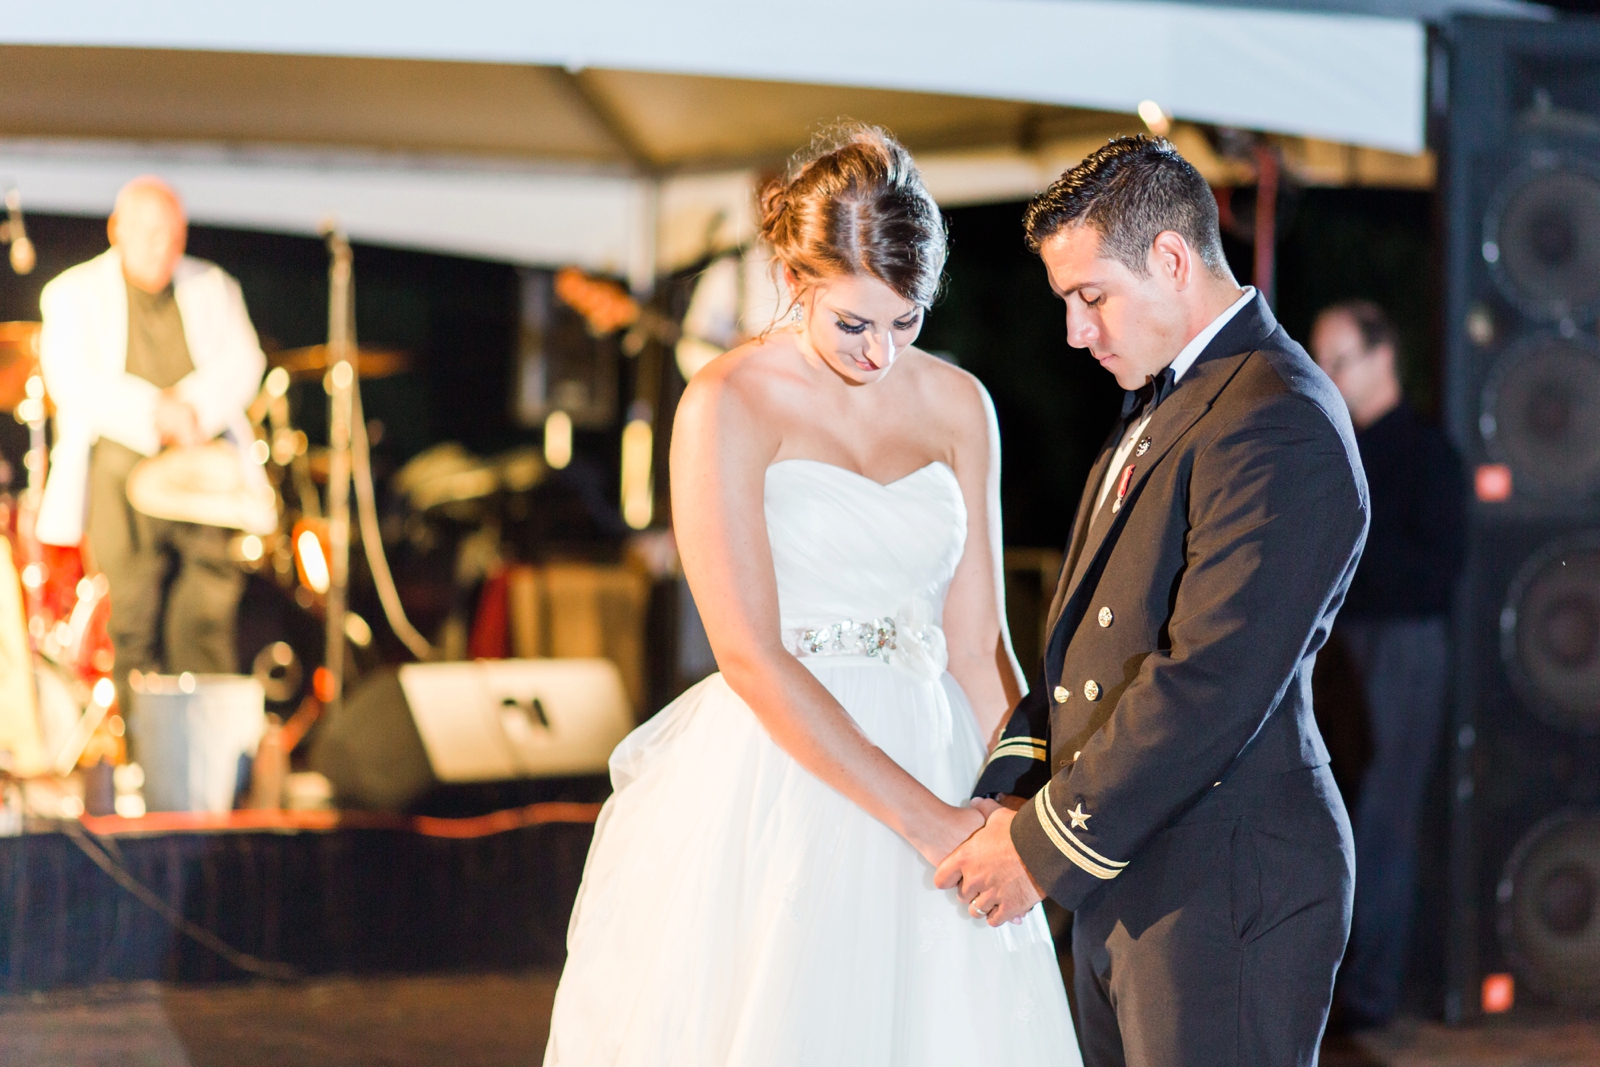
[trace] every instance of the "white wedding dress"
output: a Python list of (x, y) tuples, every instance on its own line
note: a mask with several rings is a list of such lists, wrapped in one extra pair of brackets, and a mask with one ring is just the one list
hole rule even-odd
[[(754, 715), (719, 676), (713, 674), (624, 740), (610, 760), (615, 791), (600, 816), (568, 934), (569, 956), (556, 996), (545, 1067), (983, 1067), (1075, 1067), (1080, 1059), (1058, 966), (1042, 909), (996, 930), (970, 917), (956, 895), (933, 887), (931, 866), (905, 841), (800, 766), (771, 740)], [(963, 549), (967, 514), (956, 477), (944, 463), (933, 463), (887, 486), (834, 465), (787, 459), (766, 471), (765, 509), (786, 642), (876, 744), (947, 803), (965, 803), (985, 756), (966, 697), (948, 673), (940, 623), (944, 594)]]

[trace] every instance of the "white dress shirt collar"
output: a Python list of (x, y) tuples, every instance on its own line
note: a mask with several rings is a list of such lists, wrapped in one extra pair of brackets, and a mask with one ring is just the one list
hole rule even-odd
[[(1215, 337), (1240, 310), (1253, 300), (1256, 294), (1254, 287), (1246, 286), (1241, 296), (1189, 342), (1169, 365), (1173, 372), (1174, 384), (1178, 381)], [(1147, 410), (1140, 422), (1131, 429), (1115, 451), (1104, 475), (1097, 502), (1096, 508), (1103, 506), (1139, 438), (1143, 435), (1151, 420), (1153, 412)]]
[(1241, 296), (1192, 339), (1188, 343), (1180, 352), (1170, 365), (1175, 383), (1179, 381), (1215, 337), (1231, 320), (1238, 312), (1254, 299), (1257, 291), (1253, 286), (1245, 286)]

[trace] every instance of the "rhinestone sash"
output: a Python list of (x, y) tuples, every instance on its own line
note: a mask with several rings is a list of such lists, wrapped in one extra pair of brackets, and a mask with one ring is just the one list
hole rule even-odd
[(898, 632), (895, 620), (890, 616), (862, 621), (847, 619), (816, 627), (789, 631), (791, 649), (801, 656), (865, 655), (871, 657), (882, 657), (887, 662), (898, 645)]
[(931, 611), (926, 604), (916, 602), (894, 615), (865, 619), (844, 619), (814, 626), (785, 630), (782, 635), (785, 646), (798, 658), (848, 656), (862, 656), (905, 666), (921, 674), (936, 677), (944, 671), (947, 661), (944, 634), (931, 620)]

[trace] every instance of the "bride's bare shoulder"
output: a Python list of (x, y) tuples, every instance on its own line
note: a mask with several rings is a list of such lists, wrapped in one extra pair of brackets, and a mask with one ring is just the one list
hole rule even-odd
[(785, 395), (792, 394), (799, 377), (795, 371), (794, 344), (781, 337), (754, 340), (721, 355), (703, 367), (689, 382), (679, 403), (674, 425), (689, 430), (715, 431), (720, 428), (758, 424), (775, 416)]
[(919, 405), (944, 426), (955, 432), (975, 431), (987, 435), (987, 427), (992, 418), (993, 406), (986, 388), (975, 376), (948, 360), (916, 348), (906, 351), (908, 367)]

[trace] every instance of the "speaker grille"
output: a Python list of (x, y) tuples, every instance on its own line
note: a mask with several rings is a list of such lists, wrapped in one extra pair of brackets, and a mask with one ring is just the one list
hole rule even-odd
[(1537, 718), (1561, 730), (1600, 734), (1600, 544), (1574, 541), (1556, 545), (1535, 557), (1513, 584), (1501, 620), (1503, 653), (1526, 706)]
[(1511, 466), (1518, 495), (1544, 496), (1586, 494), (1600, 487), (1600, 350), (1584, 338), (1565, 339), (1553, 336), (1538, 336), (1508, 350), (1492, 369), (1484, 388), (1480, 429), (1489, 452)]
[(1531, 317), (1554, 320), (1588, 316), (1600, 301), (1600, 182), (1585, 174), (1546, 167), (1528, 167), (1516, 175), (1487, 221), (1484, 252), (1504, 293)]
[(1563, 813), (1537, 824), (1514, 849), (1498, 888), (1500, 932), (1505, 948), (1523, 982), (1562, 1003), (1577, 1005), (1600, 1005), (1600, 815)]

